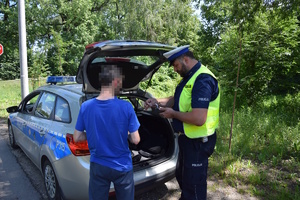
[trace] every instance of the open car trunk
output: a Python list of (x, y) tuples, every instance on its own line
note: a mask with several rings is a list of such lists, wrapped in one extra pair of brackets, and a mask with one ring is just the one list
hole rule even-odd
[(138, 97), (130, 96), (122, 99), (130, 101), (133, 105), (135, 110), (140, 124), (139, 132), (141, 140), (139, 144), (135, 145), (129, 142), (129, 147), (132, 153), (132, 157), (134, 168), (134, 170), (138, 170), (141, 167), (153, 166), (162, 162), (170, 158), (174, 152), (175, 144), (174, 136), (172, 127), (169, 120), (164, 118), (160, 117), (157, 111), (149, 109), (150, 110), (143, 110), (143, 104), (145, 99), (143, 100)]
[(123, 78), (120, 98), (130, 102), (134, 108), (139, 121), (141, 125), (139, 129), (141, 140), (138, 145), (129, 144), (132, 155), (134, 170), (145, 168), (159, 164), (171, 158), (175, 150), (175, 141), (172, 127), (168, 119), (160, 117), (157, 111), (148, 110), (144, 111), (144, 102), (152, 95), (144, 91), (139, 88), (139, 83), (148, 80), (149, 84), (152, 76), (167, 60), (162, 54), (176, 48), (168, 45), (158, 43), (143, 41), (104, 41), (97, 42), (87, 46), (83, 57), (78, 68), (76, 79), (77, 83), (82, 84), (82, 90), (85, 94), (87, 99), (94, 95), (99, 93), (101, 89), (101, 80), (99, 76), (103, 71), (105, 67), (118, 68), (122, 72)]

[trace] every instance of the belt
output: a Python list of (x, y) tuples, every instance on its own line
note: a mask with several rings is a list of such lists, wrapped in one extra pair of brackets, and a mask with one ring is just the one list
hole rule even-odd
[[(199, 140), (203, 143), (209, 142), (208, 141), (208, 137), (206, 136), (207, 137), (193, 138), (188, 138), (194, 140)], [(178, 132), (178, 136), (182, 135), (186, 135), (182, 132)]]

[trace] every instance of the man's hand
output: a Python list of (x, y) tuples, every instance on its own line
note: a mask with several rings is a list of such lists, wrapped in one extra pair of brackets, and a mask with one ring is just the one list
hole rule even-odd
[(146, 110), (151, 107), (155, 107), (157, 105), (155, 104), (159, 104), (158, 103), (157, 99), (153, 98), (150, 98), (146, 100), (144, 105), (144, 109)]
[(140, 136), (138, 130), (132, 133), (128, 132), (128, 138), (130, 142), (136, 145), (140, 142)]
[(84, 141), (87, 140), (86, 133), (81, 131), (79, 131), (75, 129), (73, 136), (74, 142)]
[(175, 118), (183, 122), (191, 124), (198, 126), (202, 126), (206, 121), (207, 117), (207, 113), (208, 109), (198, 108), (191, 109), (193, 110), (189, 112), (182, 112), (176, 111), (171, 108), (164, 107), (160, 107), (159, 110), (161, 111), (160, 116), (166, 118)]

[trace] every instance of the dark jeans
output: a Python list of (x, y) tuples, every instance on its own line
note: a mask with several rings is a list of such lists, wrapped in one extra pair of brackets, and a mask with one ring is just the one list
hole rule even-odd
[(190, 139), (184, 135), (180, 135), (178, 139), (179, 149), (179, 154), (177, 162), (176, 171), (176, 178), (180, 187), (182, 191), (181, 196), (181, 200), (205, 200), (207, 197), (207, 179), (208, 159), (211, 155), (213, 153), (216, 142), (216, 132), (214, 134), (208, 137), (208, 142), (204, 143), (199, 139)]
[(132, 170), (128, 172), (122, 172), (112, 169), (108, 167), (104, 166), (91, 162), (90, 165), (90, 169), (89, 192), (89, 199), (92, 200), (103, 200), (108, 199), (109, 195), (109, 191), (111, 182), (113, 182), (117, 199), (120, 200), (134, 200), (134, 187), (133, 172)]

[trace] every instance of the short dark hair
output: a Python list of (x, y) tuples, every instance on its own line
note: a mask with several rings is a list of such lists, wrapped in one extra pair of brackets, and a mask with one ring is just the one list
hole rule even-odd
[(112, 82), (115, 78), (122, 78), (122, 72), (120, 68), (119, 68), (115, 65), (103, 65), (101, 71), (99, 74), (99, 80), (102, 86), (110, 86)]
[(183, 57), (186, 56), (190, 58), (195, 59), (193, 52), (189, 51), (185, 53), (181, 56)]
[(188, 58), (196, 59), (194, 56), (193, 52), (189, 51), (181, 55), (175, 59), (171, 61), (169, 66), (173, 65), (174, 61), (178, 59), (181, 59), (185, 56), (190, 57)]

